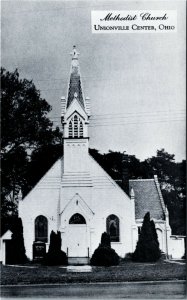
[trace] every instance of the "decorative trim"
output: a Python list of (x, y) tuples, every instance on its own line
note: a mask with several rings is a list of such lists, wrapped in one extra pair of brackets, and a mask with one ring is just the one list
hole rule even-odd
[(88, 140), (91, 138), (87, 137), (75, 137), (77, 138), (69, 137), (65, 137), (62, 139), (67, 140), (77, 140), (75, 139), (79, 140), (84, 139), (82, 140), (88, 139)]
[(161, 204), (164, 214), (165, 216), (166, 214), (166, 206), (165, 206), (161, 191), (159, 181), (158, 183), (158, 179), (157, 176), (154, 176), (154, 179), (155, 183), (159, 196)]
[[(69, 118), (66, 119), (66, 123), (74, 114), (78, 114), (80, 118), (81, 117), (85, 122), (87, 120), (76, 110), (74, 111), (73, 111), (71, 115), (67, 117)], [(72, 103), (73, 103), (73, 102), (72, 101)], [(81, 108), (82, 108), (82, 107), (81, 106)]]
[[(73, 197), (74, 198), (71, 198), (69, 202), (68, 202), (64, 208), (60, 213), (59, 215), (62, 215), (66, 209), (74, 199), (78, 197), (83, 203), (87, 210), (88, 211), (92, 213), (92, 215), (96, 215), (95, 214), (93, 211), (87, 204), (84, 200), (79, 194), (80, 193), (76, 193)], [(84, 207), (83, 208), (84, 210)]]

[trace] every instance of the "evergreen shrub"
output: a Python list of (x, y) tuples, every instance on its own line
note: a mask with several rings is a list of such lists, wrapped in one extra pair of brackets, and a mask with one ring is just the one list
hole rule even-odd
[(91, 258), (90, 263), (91, 265), (98, 266), (109, 266), (118, 265), (119, 263), (119, 257), (115, 250), (111, 248), (110, 241), (110, 237), (105, 231), (102, 235), (101, 240), (101, 242), (98, 247), (94, 252)]
[(67, 265), (68, 263), (68, 261), (67, 256), (65, 252), (61, 250), (61, 235), (59, 231), (58, 230), (56, 234), (54, 231), (51, 231), (50, 238), (50, 242), (49, 249), (44, 259), (44, 264), (49, 266), (58, 265)]
[(124, 256), (123, 261), (132, 261), (132, 259), (133, 253), (129, 252), (130, 253), (126, 253), (125, 258)]
[(183, 256), (182, 255), (182, 259), (186, 259), (186, 250), (185, 248), (185, 252)]
[(28, 258), (27, 258), (24, 244), (23, 231), (22, 221), (21, 218), (16, 218), (15, 221), (14, 225), (11, 230), (12, 230), (12, 238), (6, 250), (7, 251), (6, 256), (7, 254), (7, 263), (10, 264), (23, 264), (27, 262), (28, 260)]
[(154, 221), (150, 221), (150, 214), (148, 211), (144, 217), (143, 225), (142, 226), (141, 231), (138, 242), (137, 243), (135, 251), (132, 256), (133, 261), (142, 262), (154, 262), (158, 260), (161, 256), (161, 252), (159, 248), (158, 236), (157, 235), (155, 227)]

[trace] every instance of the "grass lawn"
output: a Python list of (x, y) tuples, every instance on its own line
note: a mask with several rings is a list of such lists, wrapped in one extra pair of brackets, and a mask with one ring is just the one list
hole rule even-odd
[(109, 267), (93, 267), (92, 273), (75, 273), (67, 272), (65, 268), (56, 267), (36, 266), (29, 267), (1, 266), (1, 284), (5, 285), (10, 284), (29, 284), (52, 283), (78, 283), (101, 282), (111, 282), (134, 281), (141, 281), (148, 280), (146, 281), (159, 280), (165, 280), (186, 279), (186, 266), (181, 264), (165, 262), (166, 261), (161, 261), (161, 262), (145, 264), (141, 263), (129, 262), (122, 262), (119, 266)]

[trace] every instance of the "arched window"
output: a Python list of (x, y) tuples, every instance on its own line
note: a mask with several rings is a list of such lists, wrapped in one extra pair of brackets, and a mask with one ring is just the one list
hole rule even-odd
[(49, 242), (48, 241), (48, 221), (46, 217), (41, 215), (39, 216), (35, 219), (35, 241)]
[(70, 138), (73, 137), (73, 130), (72, 121), (70, 121), (69, 124), (69, 136)]
[(83, 125), (81, 120), (80, 122), (79, 133), (80, 137), (83, 137)]
[(70, 224), (86, 224), (85, 218), (80, 214), (77, 213), (75, 214), (70, 218), (69, 223)]
[(119, 218), (115, 215), (111, 214), (113, 215), (108, 216), (106, 220), (106, 228), (107, 232), (110, 236), (111, 243), (112, 242), (119, 242)]
[(83, 128), (83, 122), (81, 118), (82, 117), (80, 117), (76, 114), (74, 114), (74, 115), (69, 122), (69, 126), (68, 128), (69, 134), (69, 138), (82, 138), (84, 136), (83, 133), (84, 129)]
[(78, 137), (78, 118), (76, 114), (74, 117), (74, 136), (75, 138)]

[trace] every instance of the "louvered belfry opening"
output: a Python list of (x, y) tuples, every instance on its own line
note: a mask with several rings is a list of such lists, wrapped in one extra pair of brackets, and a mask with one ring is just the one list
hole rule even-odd
[(82, 117), (79, 117), (76, 113), (71, 119), (69, 122), (69, 138), (83, 138), (84, 134), (83, 126), (83, 122), (81, 118)]

